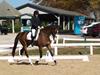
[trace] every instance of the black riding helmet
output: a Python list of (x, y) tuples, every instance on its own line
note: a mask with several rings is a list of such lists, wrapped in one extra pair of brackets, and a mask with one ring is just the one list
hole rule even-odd
[(35, 12), (34, 10), (34, 16), (39, 15), (39, 13), (37, 9)]

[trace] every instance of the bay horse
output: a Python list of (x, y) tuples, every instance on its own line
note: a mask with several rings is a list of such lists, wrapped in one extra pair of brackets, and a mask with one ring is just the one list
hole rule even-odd
[[(54, 56), (53, 52), (51, 50), (51, 44), (50, 46), (51, 42), (50, 37), (52, 34), (54, 41), (56, 36), (56, 35), (58, 31), (58, 25), (51, 25), (46, 27), (45, 27), (42, 29), (41, 29), (37, 40), (35, 41), (34, 42), (34, 46), (38, 46), (39, 49), (40, 59), (42, 58), (42, 49), (43, 47), (47, 47), (47, 48), (49, 51), (52, 57)], [(24, 51), (27, 58), (29, 58), (29, 56), (27, 52), (27, 48), (30, 44), (31, 46), (32, 41), (31, 40), (27, 40), (27, 34), (30, 32), (22, 32), (18, 33), (15, 39), (14, 44), (12, 51), (12, 55), (14, 58), (15, 55), (15, 51), (19, 40), (22, 46), (23, 46), (21, 50), (20, 51), (20, 52), (22, 56)], [(38, 64), (39, 60), (36, 60), (35, 64)], [(56, 64), (56, 60), (54, 60), (55, 65)]]

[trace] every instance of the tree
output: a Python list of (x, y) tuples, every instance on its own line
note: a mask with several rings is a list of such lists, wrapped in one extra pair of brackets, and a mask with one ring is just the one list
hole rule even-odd
[(29, 0), (33, 2), (31, 3), (35, 3), (39, 4), (44, 0)]
[(95, 17), (97, 21), (100, 20), (100, 0), (90, 0), (90, 6), (95, 15)]
[(84, 14), (88, 16), (88, 14), (89, 16), (91, 12), (94, 12), (97, 18), (98, 17), (100, 17), (100, 16), (97, 15), (99, 14), (100, 15), (98, 11), (100, 10), (100, 5), (99, 7), (100, 3), (100, 0), (30, 0), (37, 3), (37, 2), (41, 2), (39, 4), (41, 5), (53, 7), (67, 10), (79, 12)]
[[(85, 13), (86, 11), (89, 7), (88, 7), (90, 3), (89, 4), (89, 0), (43, 0), (41, 4), (47, 6), (49, 6), (63, 9), (67, 10), (76, 11), (84, 13), (87, 14)], [(83, 11), (84, 11), (85, 12), (83, 12)]]
[(91, 6), (94, 10), (99, 9), (100, 9), (100, 0), (90, 0), (90, 4)]

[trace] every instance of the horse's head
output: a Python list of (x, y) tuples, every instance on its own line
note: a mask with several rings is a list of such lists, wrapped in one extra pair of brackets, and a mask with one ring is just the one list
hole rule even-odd
[(58, 25), (54, 25), (52, 31), (52, 35), (54, 40), (54, 44), (56, 42), (55, 38), (57, 37), (56, 34), (58, 33), (59, 27)]
[(58, 34), (58, 27), (59, 29), (58, 25), (53, 25), (51, 29), (52, 29), (51, 32), (53, 34), (51, 34), (55, 39), (57, 32)]

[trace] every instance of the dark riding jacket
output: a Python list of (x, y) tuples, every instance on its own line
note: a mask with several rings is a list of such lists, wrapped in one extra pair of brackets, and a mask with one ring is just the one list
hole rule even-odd
[(32, 22), (32, 27), (30, 28), (35, 29), (37, 29), (39, 25), (40, 27), (41, 25), (40, 20), (38, 16), (36, 17), (35, 15), (33, 18), (32, 16), (31, 24)]

